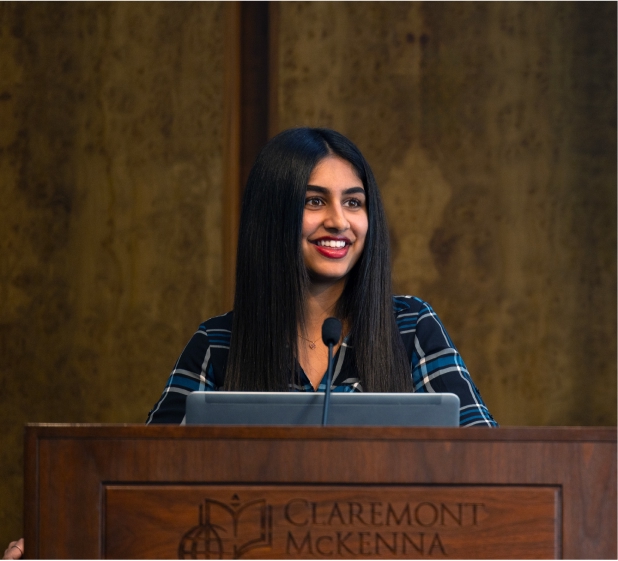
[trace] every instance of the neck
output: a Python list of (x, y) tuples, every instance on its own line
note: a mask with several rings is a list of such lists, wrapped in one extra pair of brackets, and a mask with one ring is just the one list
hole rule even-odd
[(344, 285), (344, 280), (335, 284), (327, 284), (311, 283), (308, 292), (304, 305), (305, 317), (305, 323), (304, 330), (310, 338), (321, 337), (321, 333), (322, 325), (325, 319), (334, 315), (337, 303), (343, 291)]

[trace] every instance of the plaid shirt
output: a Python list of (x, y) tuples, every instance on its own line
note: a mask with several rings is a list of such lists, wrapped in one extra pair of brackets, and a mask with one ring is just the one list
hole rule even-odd
[[(473, 382), (461, 357), (436, 314), (426, 302), (411, 296), (395, 296), (392, 301), (397, 324), (410, 361), (414, 392), (449, 392), (458, 395), (460, 400), (460, 426), (480, 425), (497, 426)], [(223, 386), (225, 369), (229, 351), (233, 311), (221, 316), (214, 317), (201, 324), (183, 351), (174, 367), (161, 397), (148, 415), (147, 424), (162, 423), (179, 424), (184, 422), (186, 395), (194, 391), (217, 391)], [(353, 367), (353, 347), (349, 345), (346, 337), (335, 357), (332, 391), (347, 392), (364, 391)], [(315, 391), (300, 366), (300, 384), (290, 384), (290, 389), (296, 391)], [(316, 391), (325, 391), (325, 383), (323, 379)]]

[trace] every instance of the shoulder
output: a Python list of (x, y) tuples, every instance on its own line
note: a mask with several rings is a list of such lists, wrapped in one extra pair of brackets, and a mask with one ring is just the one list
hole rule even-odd
[(403, 296), (393, 296), (393, 309), (397, 325), (406, 345), (411, 344), (411, 337), (417, 338), (422, 345), (455, 347), (454, 346), (443, 325), (440, 319), (432, 308), (429, 303), (417, 297), (405, 295)]
[(409, 319), (413, 317), (419, 319), (429, 316), (437, 318), (436, 314), (427, 302), (415, 296), (402, 295), (392, 297), (393, 308), (393, 312), (398, 323), (399, 323), (403, 320), (409, 321)]
[(231, 334), (233, 317), (233, 310), (222, 315), (213, 317), (200, 324), (197, 333), (201, 333), (206, 335), (210, 338), (214, 336), (215, 338), (220, 337), (225, 337), (229, 340)]
[(201, 323), (187, 344), (178, 362), (183, 363), (188, 358), (193, 364), (193, 369), (197, 368), (198, 363), (201, 365), (204, 360), (205, 353), (210, 353), (209, 349), (223, 349), (228, 350), (230, 345), (233, 313), (229, 312), (222, 315), (213, 317)]
[(398, 317), (404, 314), (415, 313), (422, 312), (420, 311), (431, 309), (428, 303), (421, 299), (415, 296), (405, 295), (398, 295), (392, 297), (393, 311), (396, 317)]
[(209, 319), (202, 323), (187, 344), (179, 358), (173, 371), (172, 376), (179, 374), (192, 379), (192, 384), (190, 390), (203, 389), (202, 384), (206, 377), (206, 383), (210, 382), (213, 387), (219, 387), (223, 382), (223, 374), (230, 346), (232, 321), (232, 311)]

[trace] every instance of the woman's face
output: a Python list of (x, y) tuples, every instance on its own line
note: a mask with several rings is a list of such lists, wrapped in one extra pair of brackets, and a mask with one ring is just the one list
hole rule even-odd
[(311, 172), (306, 192), (302, 231), (302, 247), (304, 262), (312, 282), (333, 284), (345, 279), (362, 254), (368, 227), (368, 220), (365, 190), (353, 167), (348, 161), (333, 155), (322, 159)]

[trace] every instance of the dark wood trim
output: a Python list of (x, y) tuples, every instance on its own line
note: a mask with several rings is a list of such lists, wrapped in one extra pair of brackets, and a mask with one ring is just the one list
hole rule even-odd
[(241, 78), (240, 66), (241, 55), (240, 44), (241, 24), (241, 3), (232, 1), (224, 3), (224, 81), (223, 104), (224, 121), (223, 134), (223, 191), (221, 228), (222, 242), (222, 299), (220, 313), (227, 311), (233, 307), (235, 269), (240, 203), (240, 170), (239, 166), (241, 134), (240, 88)]
[(40, 540), (38, 530), (40, 526), (38, 505), (40, 497), (38, 483), (39, 461), (38, 449), (39, 439), (36, 431), (29, 427), (25, 429), (24, 444), (24, 481), (29, 481), (34, 483), (31, 485), (24, 485), (24, 525), (23, 532), (25, 547), (25, 558), (36, 559), (40, 557), (38, 546)]
[(279, 37), (280, 15), (280, 2), (269, 2), (269, 104), (268, 127), (268, 135), (270, 139), (280, 131), (279, 126), (279, 108), (278, 103), (279, 99)]
[(225, 70), (224, 113), (225, 117), (224, 140), (224, 183), (222, 229), (223, 243), (223, 312), (233, 308), (236, 255), (236, 250), (242, 193), (255, 158), (277, 125), (273, 123), (273, 111), (276, 107), (276, 74), (273, 70), (277, 60), (272, 56), (276, 39), (271, 24), (271, 15), (279, 12), (270, 2), (257, 1), (253, 2), (226, 2), (225, 7)]
[(269, 115), (269, 75), (270, 71), (269, 46), (270, 41), (269, 32), (269, 2), (261, 1), (241, 2), (241, 151), (240, 169), (241, 191), (247, 180), (251, 168), (259, 152), (268, 139)]

